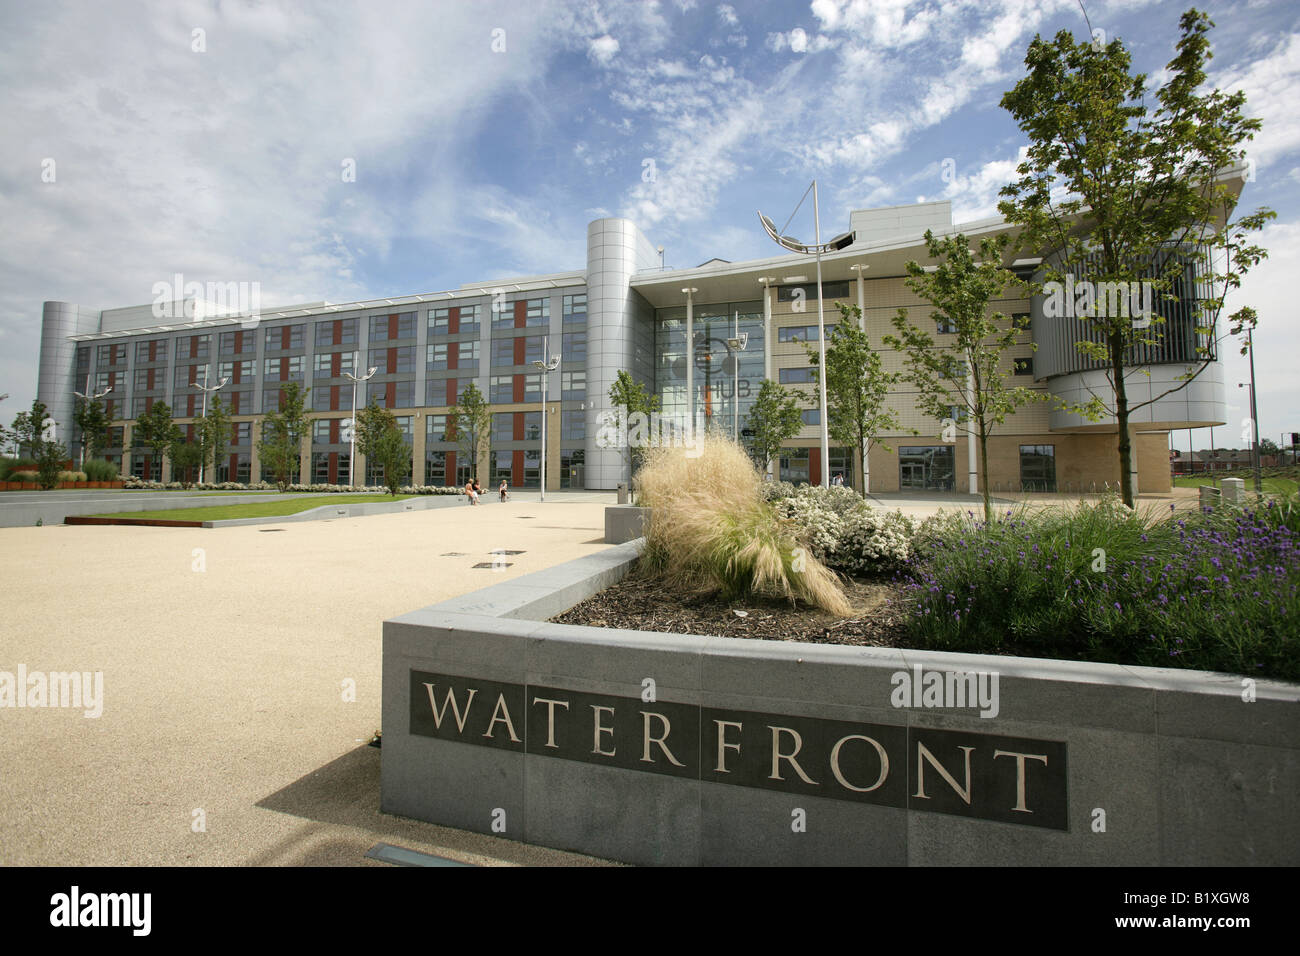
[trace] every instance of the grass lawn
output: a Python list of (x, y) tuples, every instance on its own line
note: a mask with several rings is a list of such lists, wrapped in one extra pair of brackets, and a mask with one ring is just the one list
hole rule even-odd
[[(1280, 477), (1266, 477), (1262, 481), (1263, 492), (1270, 494), (1287, 494), (1296, 492), (1300, 484), (1296, 479)], [(1218, 479), (1226, 476), (1221, 475), (1217, 477), (1209, 474), (1180, 476), (1173, 479), (1173, 486), (1191, 488), (1206, 485), (1217, 485)], [(1240, 474), (1234, 476), (1230, 475), (1226, 477), (1241, 477), (1245, 482), (1245, 489), (1248, 493), (1254, 490), (1253, 475), (1247, 474)]]
[(193, 520), (202, 521), (291, 515), (332, 503), (341, 506), (357, 503), (396, 501), (417, 496), (409, 495), (399, 495), (395, 497), (384, 494), (366, 495), (351, 495), (327, 494), (327, 495), (222, 506), (212, 506), (177, 509), (163, 509), (94, 515), (94, 517), (133, 518), (158, 518), (172, 520)]

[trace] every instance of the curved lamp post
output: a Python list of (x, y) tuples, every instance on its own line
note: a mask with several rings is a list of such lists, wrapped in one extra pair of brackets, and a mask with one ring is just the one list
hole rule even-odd
[(799, 202), (801, 206), (809, 191), (813, 193), (814, 209), (815, 241), (812, 245), (805, 244), (790, 236), (781, 234), (771, 219), (759, 211), (758, 215), (765, 231), (777, 244), (790, 251), (802, 254), (810, 254), (816, 256), (818, 299), (819, 355), (819, 401), (821, 424), (821, 483), (823, 487), (829, 486), (829, 442), (825, 355), (826, 341), (824, 323), (821, 254), (841, 250), (852, 244), (855, 238), (854, 231), (843, 233), (823, 244), (820, 239), (819, 205), (817, 183), (815, 178)]
[[(82, 399), (87, 402), (96, 401), (113, 391), (113, 386), (108, 386), (102, 391), (96, 392), (90, 395), (80, 392), (73, 391), (74, 396)], [(85, 442), (85, 437), (83, 433), (81, 440), (80, 459), (80, 468), (84, 470)], [(89, 392), (89, 382), (90, 378), (88, 374), (87, 379), (87, 392)], [(7, 398), (8, 394), (0, 395), (0, 400)]]
[(544, 360), (535, 360), (531, 363), (542, 372), (542, 417), (540, 471), (540, 482), (541, 502), (545, 501), (547, 443), (547, 397), (549, 378), (549, 373), (557, 368), (560, 363), (560, 355), (548, 356), (549, 346), (548, 337), (544, 337), (543, 348)]
[[(201, 417), (206, 418), (206, 409), (207, 395), (218, 391), (228, 383), (229, 378), (221, 378), (218, 384), (214, 386), (208, 386), (210, 364), (204, 367), (204, 384), (193, 383), (192, 387), (200, 389), (203, 393)], [(205, 483), (206, 454), (200, 464), (200, 484)]]
[[(377, 367), (371, 367), (364, 376), (356, 376), (349, 372), (343, 372), (343, 375), (354, 383), (353, 391), (350, 448), (349, 475), (349, 487), (355, 487), (355, 470), (356, 456), (355, 452), (356, 436), (356, 423), (357, 387), (359, 383), (367, 381), (377, 373)], [(353, 351), (353, 369), (357, 368), (359, 364), (359, 352)]]

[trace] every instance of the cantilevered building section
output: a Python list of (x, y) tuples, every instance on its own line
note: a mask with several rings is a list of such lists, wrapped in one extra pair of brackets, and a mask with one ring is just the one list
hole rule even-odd
[[(203, 406), (199, 383), (229, 379), (220, 394), (234, 421), (229, 449), (217, 469), (218, 480), (255, 481), (263, 476), (256, 449), (261, 416), (280, 406), (282, 386), (292, 381), (311, 388), (312, 437), (299, 466), (302, 481), (347, 483), (350, 463), (343, 420), (351, 415), (353, 385), (345, 373), (378, 369), (358, 394), (358, 407), (372, 400), (393, 411), (413, 450), (412, 484), (462, 484), (471, 476), (536, 488), (540, 475), (542, 378), (533, 364), (547, 346), (562, 362), (548, 382), (547, 487), (612, 489), (627, 477), (624, 452), (599, 441), (610, 408), (609, 391), (620, 369), (654, 389), (669, 420), (700, 422), (744, 437), (745, 419), (765, 377), (809, 395), (804, 428), (779, 458), (779, 478), (816, 483), (820, 478), (820, 426), (806, 345), (817, 343), (816, 271), (807, 256), (784, 255), (744, 262), (726, 261), (727, 249), (696, 268), (665, 270), (652, 242), (628, 219), (600, 219), (589, 224), (586, 268), (551, 275), (470, 282), (450, 291), (340, 304), (316, 303), (242, 317), (200, 317), (192, 301), (169, 303), (161, 320), (151, 305), (99, 311), (60, 301), (45, 303), (38, 393), (76, 454), (72, 391), (114, 389), (107, 397), (113, 424), (107, 456), (127, 474), (171, 477), (132, 437), (132, 424), (161, 399), (189, 435)], [(827, 328), (841, 320), (838, 303), (861, 307), (866, 332), (890, 371), (901, 370), (904, 361), (883, 343), (899, 306), (917, 326), (928, 327), (933, 309), (906, 288), (905, 262), (928, 262), (923, 233), (964, 233), (974, 241), (1010, 229), (1000, 218), (953, 225), (948, 201), (852, 212), (853, 244), (821, 259)], [(1089, 422), (1046, 402), (1022, 409), (994, 432), (988, 469), (994, 490), (1084, 490), (1119, 481), (1114, 422)], [(917, 395), (902, 387), (891, 394), (903, 426), (870, 453), (871, 490), (968, 491), (967, 435), (960, 427), (955, 438), (917, 408)], [(1009, 297), (992, 304), (997, 311), (1033, 322), (1006, 369), (1013, 381), (1071, 402), (1104, 384), (1104, 371), (1073, 348), (1084, 332), (1082, 321), (1048, 315), (1042, 300)], [(1167, 433), (1226, 421), (1222, 362), (1217, 356), (1193, 384), (1146, 407), (1133, 420), (1139, 489), (1154, 492), (1169, 488)], [(1163, 344), (1142, 356), (1151, 375), (1133, 369), (1131, 391), (1140, 402), (1171, 386), (1196, 362), (1196, 336), (1187, 321), (1193, 299), (1206, 296), (1205, 279), (1189, 270), (1175, 303), (1161, 303)], [(450, 410), (472, 381), (494, 406), (490, 452), (479, 462), (468, 462), (448, 427)], [(861, 465), (848, 450), (831, 447), (830, 471), (861, 487)], [(382, 473), (358, 460), (357, 480), (376, 485)], [(1042, 261), (1027, 257), (1016, 268), (1031, 277)], [(693, 342), (686, 342), (688, 298)]]

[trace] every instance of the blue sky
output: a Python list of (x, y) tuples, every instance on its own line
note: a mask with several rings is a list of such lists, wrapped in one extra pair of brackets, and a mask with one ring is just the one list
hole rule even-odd
[[(634, 218), (674, 267), (774, 254), (756, 222), (756, 207), (783, 221), (813, 176), (822, 184), (824, 230), (841, 231), (854, 208), (951, 198), (957, 222), (991, 215), (1025, 139), (997, 102), (1022, 74), (1024, 52), (1034, 33), (1088, 32), (1078, 0), (848, 0), (714, 4), (696, 0), (496, 3), (386, 2), (296, 4), (175, 0), (124, 4), (0, 2), (0, 390), (5, 423), (35, 397), (41, 302), (55, 298), (101, 308), (149, 302), (157, 281), (257, 281), (265, 304), (350, 300), (442, 290), (475, 280), (583, 268), (587, 222), (611, 214)], [(1292, 317), (1287, 273), (1300, 248), (1300, 122), (1293, 105), (1300, 90), (1300, 4), (1262, 2), (1200, 3), (1216, 22), (1210, 82), (1248, 93), (1248, 112), (1265, 123), (1251, 150), (1257, 178), (1245, 186), (1244, 205), (1268, 205), (1280, 214), (1261, 240), (1273, 257), (1248, 279), (1238, 302), (1260, 309), (1256, 359), (1262, 435), (1300, 429), (1300, 326)], [(1091, 25), (1127, 42), (1138, 69), (1156, 74), (1171, 57), (1184, 2), (1084, 2)], [(1233, 353), (1228, 365), (1230, 418), (1244, 417), (1244, 365)], [(1219, 446), (1241, 445), (1235, 425), (1215, 434)], [(55, 182), (41, 181), (46, 159), (55, 160)], [(355, 182), (343, 181), (346, 162), (355, 163)], [(790, 231), (810, 235), (811, 216)]]

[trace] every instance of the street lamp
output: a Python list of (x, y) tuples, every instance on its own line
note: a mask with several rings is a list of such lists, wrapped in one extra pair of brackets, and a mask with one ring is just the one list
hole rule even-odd
[[(206, 418), (206, 403), (208, 393), (216, 393), (228, 383), (229, 378), (222, 377), (216, 386), (208, 386), (210, 370), (210, 365), (204, 367), (204, 384), (193, 383), (193, 387), (201, 390), (203, 394), (201, 417)], [(206, 453), (200, 464), (200, 484), (205, 483)]]
[(817, 183), (815, 178), (797, 206), (795, 213), (807, 197), (809, 190), (813, 193), (815, 238), (814, 244), (808, 245), (778, 231), (770, 218), (759, 212), (760, 221), (768, 235), (779, 245), (793, 252), (816, 255), (818, 298), (819, 356), (819, 400), (821, 427), (821, 483), (823, 487), (829, 486), (829, 440), (826, 380), (826, 340), (824, 324), (824, 312), (821, 259), (822, 253), (842, 250), (852, 244), (855, 239), (855, 232), (851, 231), (839, 235), (823, 244), (820, 239), (819, 201)]
[(738, 411), (739, 407), (739, 391), (740, 353), (746, 350), (748, 339), (748, 332), (743, 333), (739, 331), (739, 312), (735, 309), (734, 330), (734, 336), (725, 340), (731, 354), (727, 357), (732, 366), (731, 370), (733, 377), (733, 440), (739, 443)]
[(695, 359), (695, 352), (693, 326), (693, 294), (699, 291), (697, 287), (688, 287), (681, 290), (687, 297), (686, 336), (686, 378), (688, 427), (690, 435), (695, 435), (696, 425), (695, 398), (693, 384), (693, 370)]
[(1253, 382), (1251, 383), (1238, 383), (1239, 388), (1248, 388), (1250, 392), (1251, 422), (1251, 461), (1254, 474), (1254, 489), (1257, 494), (1262, 492), (1262, 463), (1260, 454), (1258, 430), (1258, 423), (1256, 415), (1255, 390)]
[(549, 341), (548, 337), (544, 337), (543, 346), (543, 360), (534, 360), (532, 365), (542, 371), (542, 419), (541, 438), (540, 483), (541, 501), (545, 502), (546, 478), (547, 438), (547, 397), (549, 377), (549, 373), (557, 368), (560, 363), (560, 355), (548, 356)]
[[(371, 367), (364, 376), (358, 377), (349, 372), (343, 372), (344, 376), (354, 382), (353, 388), (350, 448), (349, 475), (349, 487), (355, 487), (355, 472), (356, 456), (355, 447), (356, 443), (357, 387), (359, 383), (367, 381), (377, 373), (377, 367)], [(359, 366), (359, 352), (353, 351), (353, 369)]]
[[(88, 402), (96, 401), (113, 391), (113, 386), (107, 386), (104, 390), (90, 395), (74, 391), (73, 395)], [(80, 470), (84, 469), (85, 441), (84, 433), (81, 440), (80, 461)], [(87, 375), (87, 380), (86, 391), (90, 391), (89, 383), (91, 377)], [(8, 394), (0, 395), (0, 400), (7, 398)]]

